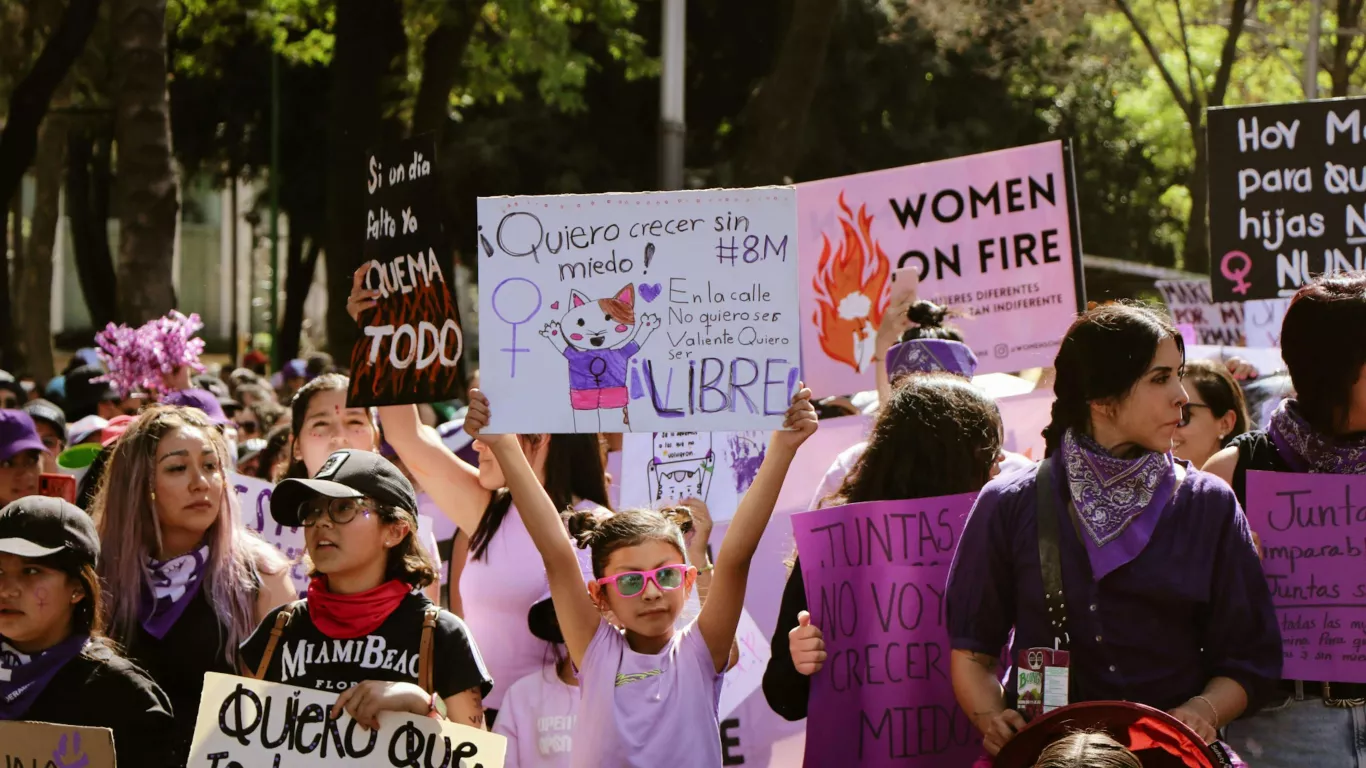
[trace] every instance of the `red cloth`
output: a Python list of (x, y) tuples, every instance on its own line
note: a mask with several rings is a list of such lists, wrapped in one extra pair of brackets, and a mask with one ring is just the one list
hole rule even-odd
[(392, 580), (364, 592), (346, 595), (331, 593), (328, 589), (325, 577), (319, 576), (311, 580), (308, 588), (307, 601), (309, 616), (315, 626), (327, 637), (335, 639), (351, 639), (366, 635), (377, 629), (411, 591), (409, 586), (398, 580)]

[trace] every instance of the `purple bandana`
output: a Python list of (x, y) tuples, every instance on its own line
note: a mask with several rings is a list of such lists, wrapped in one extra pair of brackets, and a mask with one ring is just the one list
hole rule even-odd
[(205, 545), (196, 550), (166, 562), (159, 562), (148, 558), (146, 563), (149, 575), (150, 591), (144, 589), (141, 623), (144, 629), (155, 638), (162, 639), (178, 619), (201, 588), (205, 568), (209, 555), (209, 547)]
[(12, 648), (8, 643), (0, 642), (0, 721), (20, 720), (57, 673), (70, 661), (79, 655), (89, 641), (89, 636), (83, 634), (71, 636), (54, 646), (32, 656), (26, 655)]
[(1366, 437), (1358, 436), (1347, 440), (1327, 438), (1310, 426), (1299, 413), (1296, 400), (1288, 399), (1283, 401), (1272, 415), (1267, 431), (1281, 456), (1296, 472), (1357, 475), (1366, 474)]
[(1175, 467), (1171, 454), (1148, 452), (1136, 459), (1123, 459), (1112, 456), (1087, 435), (1069, 429), (1064, 435), (1061, 453), (1068, 485), (1080, 524), (1085, 534), (1082, 538), (1087, 551), (1094, 578), (1098, 580), (1136, 558), (1146, 546), (1164, 509), (1171, 500), (1176, 489)]
[(970, 348), (959, 342), (944, 340), (926, 340), (918, 339), (901, 343), (892, 347), (887, 353), (886, 366), (889, 377), (912, 373), (946, 372), (971, 379), (978, 365), (978, 360)]

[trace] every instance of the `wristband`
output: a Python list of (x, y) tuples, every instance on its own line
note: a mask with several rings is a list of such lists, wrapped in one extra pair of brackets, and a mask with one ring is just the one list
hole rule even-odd
[(714, 564), (708, 561), (705, 567), (701, 567), (697, 568), (698, 575), (711, 572), (714, 571)]
[(439, 720), (446, 720), (448, 711), (445, 701), (440, 697), (438, 693), (433, 692), (429, 701), (429, 708), (428, 717)]
[(1210, 710), (1212, 715), (1211, 725), (1217, 730), (1220, 726), (1218, 710), (1208, 698), (1202, 695), (1197, 695), (1191, 699), (1203, 702)]

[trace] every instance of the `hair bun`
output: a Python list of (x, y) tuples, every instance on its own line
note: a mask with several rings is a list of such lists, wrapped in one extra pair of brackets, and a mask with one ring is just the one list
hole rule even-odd
[(562, 512), (562, 517), (568, 529), (570, 536), (576, 541), (579, 548), (586, 549), (591, 547), (600, 534), (601, 523), (593, 510), (571, 511)]
[(908, 311), (908, 318), (913, 322), (922, 327), (941, 327), (949, 313), (947, 309), (926, 300), (916, 301)]
[(660, 511), (665, 519), (677, 526), (681, 532), (686, 535), (694, 528), (692, 510), (686, 506), (679, 505), (666, 508)]

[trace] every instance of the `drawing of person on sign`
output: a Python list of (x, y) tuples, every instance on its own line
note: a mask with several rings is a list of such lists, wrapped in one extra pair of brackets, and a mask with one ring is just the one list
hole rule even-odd
[(548, 322), (540, 332), (569, 361), (570, 399), (577, 432), (626, 432), (628, 395), (626, 380), (628, 363), (660, 325), (659, 316), (644, 313), (638, 320), (635, 313), (635, 286), (629, 283), (611, 298), (593, 300), (577, 290), (571, 290), (570, 307), (561, 320)]

